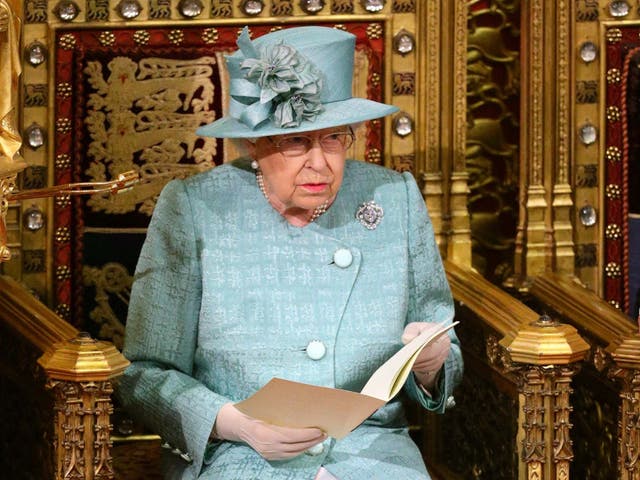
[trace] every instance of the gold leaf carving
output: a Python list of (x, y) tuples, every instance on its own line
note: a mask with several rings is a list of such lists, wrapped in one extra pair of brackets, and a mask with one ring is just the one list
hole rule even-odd
[(231, 0), (212, 0), (211, 7), (211, 17), (233, 17), (233, 8)]
[(271, 8), (271, 16), (285, 16), (293, 14), (293, 6), (291, 0), (273, 0)]
[(334, 0), (331, 9), (331, 13), (336, 14), (346, 14), (353, 13), (354, 9), (353, 0)]
[(171, 5), (170, 0), (151, 0), (149, 6), (149, 17), (155, 19), (170, 18), (171, 14)]
[(415, 12), (415, 0), (394, 0), (392, 8), (393, 13), (411, 13)]
[(24, 4), (25, 15), (25, 19), (27, 23), (41, 23), (46, 22), (47, 18), (47, 0), (26, 0)]

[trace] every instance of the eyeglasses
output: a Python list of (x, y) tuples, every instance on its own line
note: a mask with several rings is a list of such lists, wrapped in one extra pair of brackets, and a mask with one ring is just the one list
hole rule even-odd
[(292, 158), (303, 156), (307, 154), (313, 146), (316, 138), (320, 146), (325, 153), (332, 154), (342, 153), (348, 149), (354, 142), (354, 134), (350, 126), (348, 130), (332, 132), (318, 137), (313, 137), (305, 135), (294, 135), (278, 137), (274, 138), (268, 137), (273, 144), (285, 157)]

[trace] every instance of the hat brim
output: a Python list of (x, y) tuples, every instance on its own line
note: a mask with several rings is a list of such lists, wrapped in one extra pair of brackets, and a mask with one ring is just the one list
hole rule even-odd
[(397, 107), (361, 98), (353, 98), (345, 100), (323, 104), (325, 110), (312, 121), (302, 121), (299, 126), (290, 128), (279, 127), (267, 120), (253, 129), (233, 117), (224, 117), (197, 129), (196, 134), (200, 136), (220, 138), (256, 138), (268, 136), (305, 132), (353, 124), (382, 117), (398, 111)]

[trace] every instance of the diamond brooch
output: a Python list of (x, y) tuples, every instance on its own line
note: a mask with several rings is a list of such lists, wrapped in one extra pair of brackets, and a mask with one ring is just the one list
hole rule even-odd
[(363, 226), (369, 230), (373, 230), (377, 228), (382, 219), (384, 215), (383, 209), (372, 200), (362, 204), (358, 209), (356, 213), (356, 217)]

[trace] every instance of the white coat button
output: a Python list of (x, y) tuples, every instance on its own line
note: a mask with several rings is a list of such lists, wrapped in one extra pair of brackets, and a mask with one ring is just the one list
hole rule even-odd
[(317, 456), (323, 453), (324, 449), (324, 445), (323, 443), (319, 443), (315, 445), (306, 450), (305, 453), (311, 456)]
[(306, 352), (309, 358), (313, 360), (320, 360), (325, 356), (326, 352), (326, 348), (323, 342), (318, 340), (313, 340), (309, 342), (306, 348)]
[(340, 248), (334, 252), (333, 260), (336, 265), (341, 268), (346, 268), (350, 266), (353, 260), (353, 256), (349, 249), (344, 248)]
[(452, 408), (456, 406), (456, 404), (455, 400), (453, 396), (449, 396), (447, 399), (445, 404), (446, 408)]

